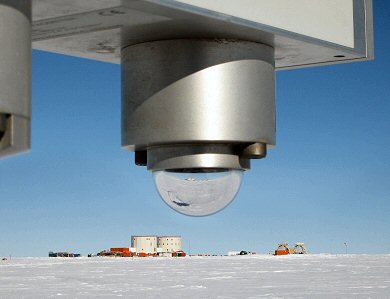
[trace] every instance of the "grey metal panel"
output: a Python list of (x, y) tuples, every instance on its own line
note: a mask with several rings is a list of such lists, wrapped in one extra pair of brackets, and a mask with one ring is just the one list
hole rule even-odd
[[(354, 0), (355, 17), (356, 48), (345, 47), (302, 35), (293, 33), (266, 25), (248, 21), (192, 7), (188, 5), (174, 1), (136, 1), (128, 0), (116, 1), (90, 0), (86, 1), (64, 0), (32, 0), (35, 8), (33, 15), (33, 32), (34, 48), (115, 63), (120, 63), (119, 54), (121, 47), (154, 40), (185, 38), (228, 38), (252, 41), (272, 45), (275, 49), (275, 64), (277, 69), (293, 68), (315, 65), (339, 63), (351, 61), (371, 59), (372, 47), (372, 33), (369, 29), (372, 25), (372, 0)], [(45, 8), (49, 12), (45, 19)], [(102, 44), (105, 51), (99, 50)]]
[(371, 0), (366, 0), (365, 3), (365, 28), (366, 48), (366, 55), (367, 59), (374, 59), (374, 16), (373, 1)]
[[(90, 11), (109, 8), (114, 7), (121, 5), (122, 1), (120, 0), (32, 0), (32, 12), (34, 21), (45, 19), (67, 16), (68, 15), (78, 14)], [(9, 0), (12, 1), (16, 0)]]
[(105, 62), (120, 64), (121, 38), (121, 33), (119, 28), (105, 30), (80, 34), (45, 40), (33, 43), (34, 49), (46, 51), (89, 59)]

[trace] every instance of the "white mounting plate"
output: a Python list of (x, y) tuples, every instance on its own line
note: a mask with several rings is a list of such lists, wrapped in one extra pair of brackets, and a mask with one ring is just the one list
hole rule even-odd
[(114, 63), (120, 63), (120, 49), (127, 46), (147, 41), (182, 38), (222, 38), (248, 40), (270, 45), (275, 48), (276, 69), (297, 68), (309, 66), (347, 62), (359, 60), (368, 60), (373, 58), (373, 15), (372, 0), (239, 0), (177, 0), (33, 0), (33, 48), (42, 50)]

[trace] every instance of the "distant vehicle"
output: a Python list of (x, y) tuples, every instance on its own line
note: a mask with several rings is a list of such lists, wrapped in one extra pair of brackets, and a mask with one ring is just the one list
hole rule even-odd
[(88, 254), (88, 257), (98, 256), (99, 257), (131, 257), (136, 256), (136, 253), (131, 251), (129, 247), (116, 247), (114, 248), (110, 248), (110, 250), (104, 250), (99, 252), (95, 255), (96, 254)]
[(183, 251), (176, 251), (178, 252), (173, 252), (172, 255), (172, 257), (185, 257), (186, 255), (187, 254)]
[(247, 255), (254, 255), (257, 253), (249, 251), (242, 250), (240, 251), (230, 251), (228, 252), (228, 256), (232, 256)]
[(48, 255), (50, 257), (81, 257), (81, 254), (77, 253), (60, 252), (54, 252), (50, 251)]

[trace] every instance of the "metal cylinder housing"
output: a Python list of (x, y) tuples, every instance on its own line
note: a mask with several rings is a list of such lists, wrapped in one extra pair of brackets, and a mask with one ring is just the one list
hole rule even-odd
[(31, 107), (31, 1), (22, 1), (0, 0), (0, 43), (1, 47), (0, 56), (0, 158), (6, 156), (11, 155), (25, 151), (30, 148), (30, 129)]
[(275, 145), (275, 98), (274, 53), (273, 48), (266, 45), (253, 42), (218, 39), (178, 39), (143, 43), (127, 47), (122, 50), (122, 144), (124, 148), (134, 151), (147, 151), (147, 165), (149, 169), (206, 168), (221, 168), (246, 169), (250, 167), (248, 158), (253, 158), (254, 152), (246, 156), (244, 150), (254, 144)]

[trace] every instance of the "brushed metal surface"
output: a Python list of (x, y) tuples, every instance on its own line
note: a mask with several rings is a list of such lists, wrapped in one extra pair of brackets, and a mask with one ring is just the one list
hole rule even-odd
[(31, 1), (10, 0), (9, 0), (1, 0), (0, 3), (0, 5), (8, 6), (15, 9), (15, 11), (17, 11), (20, 13), (24, 14), (28, 20), (31, 20)]
[(6, 129), (3, 135), (0, 139), (0, 159), (3, 158), (19, 154), (30, 150), (31, 145), (30, 124), (30, 120), (24, 117), (19, 116), (15, 115), (8, 115), (6, 121)]
[(7, 126), (7, 115), (5, 114), (0, 113), (0, 143), (1, 141), (1, 140), (5, 133)]
[(211, 169), (211, 171), (218, 170), (236, 169), (241, 170), (250, 170), (250, 159), (240, 158), (240, 149), (228, 144), (207, 144), (209, 145), (198, 144), (178, 145), (164, 146), (157, 146), (148, 148), (147, 156), (148, 154), (147, 169), (153, 171), (166, 170), (190, 172), (194, 172), (194, 169), (200, 169), (206, 172)]
[(174, 40), (141, 44), (123, 49), (122, 57), (122, 146), (129, 150), (144, 150), (153, 145), (187, 143), (226, 143), (233, 144), (261, 142), (270, 145), (275, 145), (275, 85), (272, 48), (261, 44), (226, 40)]
[(244, 148), (242, 154), (242, 156), (248, 159), (261, 159), (266, 157), (267, 153), (267, 145), (264, 143), (252, 143)]
[(0, 70), (0, 112), (21, 115), (26, 117), (30, 117), (31, 75), (31, 26), (30, 22), (26, 16), (14, 8), (2, 4), (0, 0), (0, 43), (1, 47)]
[(25, 1), (20, 5), (9, 5), (11, 1), (0, 0), (0, 43), (1, 47), (0, 66), (0, 115), (2, 115), (1, 125), (4, 129), (0, 143), (0, 158), (28, 150), (30, 146), (30, 126), (31, 104), (31, 23), (29, 18), (31, 6), (29, 1)]

